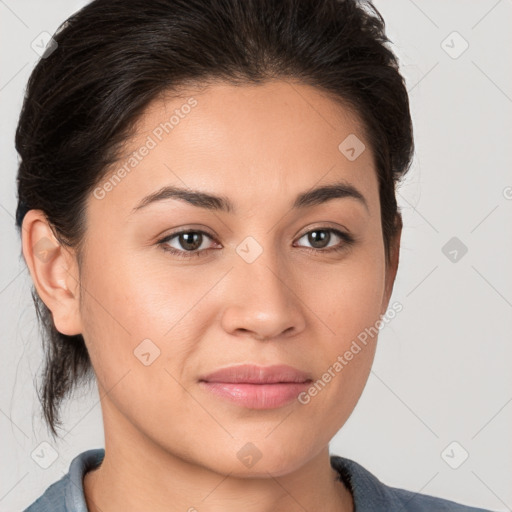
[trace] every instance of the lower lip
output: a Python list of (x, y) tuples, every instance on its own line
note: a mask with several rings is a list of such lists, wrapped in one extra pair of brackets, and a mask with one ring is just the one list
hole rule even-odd
[(310, 385), (310, 382), (296, 383), (253, 384), (243, 383), (208, 382), (200, 381), (200, 385), (215, 395), (235, 403), (241, 406), (253, 409), (273, 409), (281, 407), (297, 399), (298, 395)]

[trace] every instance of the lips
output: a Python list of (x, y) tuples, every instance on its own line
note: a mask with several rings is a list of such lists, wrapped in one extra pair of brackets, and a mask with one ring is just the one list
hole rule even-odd
[(303, 383), (312, 381), (311, 376), (307, 373), (290, 366), (286, 365), (260, 366), (247, 364), (228, 367), (221, 369), (200, 378), (199, 381), (214, 383), (236, 383), (259, 384), (296, 383)]
[(307, 388), (312, 380), (309, 374), (288, 365), (260, 366), (245, 364), (221, 369), (202, 377), (199, 381), (200, 387), (211, 396), (229, 402), (238, 406), (253, 409), (276, 409), (296, 401), (299, 394)]
[(304, 391), (312, 381), (311, 376), (307, 373), (287, 365), (261, 366), (249, 364), (223, 368), (200, 378), (199, 385), (208, 395), (233, 404), (250, 409), (277, 409), (297, 401), (298, 395)]

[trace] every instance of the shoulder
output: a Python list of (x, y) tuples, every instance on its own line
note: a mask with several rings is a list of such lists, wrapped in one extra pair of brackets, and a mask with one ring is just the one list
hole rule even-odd
[(471, 507), (444, 499), (388, 486), (380, 481), (371, 473), (355, 461), (334, 455), (331, 458), (331, 465), (339, 474), (341, 479), (351, 491), (353, 495), (355, 509), (367, 512), (376, 512), (384, 510), (399, 510), (403, 512), (429, 512), (434, 510), (438, 512), (492, 512), (485, 509)]
[(83, 476), (88, 471), (100, 465), (104, 455), (104, 449), (100, 448), (85, 451), (76, 456), (70, 463), (69, 471), (59, 480), (50, 485), (42, 495), (27, 508), (23, 512), (87, 512), (87, 510), (83, 488)]

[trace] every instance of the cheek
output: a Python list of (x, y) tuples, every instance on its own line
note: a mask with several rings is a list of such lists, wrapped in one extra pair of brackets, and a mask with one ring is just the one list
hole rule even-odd
[[(97, 271), (83, 282), (89, 293), (84, 297), (82, 310), (85, 340), (96, 376), (101, 395), (109, 394), (105, 406), (111, 415), (119, 411), (133, 422), (139, 422), (141, 431), (148, 417), (159, 417), (164, 425), (170, 421), (172, 412), (177, 410), (176, 403), (183, 405), (180, 414), (186, 414), (187, 403), (183, 396), (180, 370), (186, 366), (187, 351), (193, 350), (193, 332), (178, 331), (178, 326), (166, 333), (186, 312), (185, 306), (180, 303), (180, 298), (167, 287), (161, 276), (158, 282), (150, 272), (140, 268), (135, 273), (128, 263), (117, 260), (115, 273)], [(112, 268), (109, 264), (99, 268)], [(167, 401), (174, 406), (165, 407)]]
[(324, 325), (324, 333), (329, 341), (326, 353), (338, 353), (345, 350), (351, 341), (376, 323), (380, 316), (384, 287), (385, 266), (383, 262), (377, 261), (371, 257), (371, 252), (366, 258), (363, 252), (331, 268), (318, 269), (305, 278), (303, 286), (307, 304)]
[[(151, 362), (151, 367), (164, 366), (179, 372), (186, 357), (195, 347), (194, 340), (200, 339), (202, 326), (207, 324), (196, 320), (202, 309), (196, 305), (212, 286), (207, 280), (198, 279), (197, 274), (178, 272), (148, 264), (147, 259), (123, 258), (121, 254), (106, 249), (90, 255), (84, 267), (82, 282), (84, 293), (82, 303), (83, 334), (95, 369), (102, 384), (107, 388), (115, 383), (119, 377), (127, 371), (138, 372), (145, 368), (144, 362)], [(143, 379), (152, 381), (154, 372), (145, 371)]]
[(319, 361), (317, 378), (321, 381), (312, 392), (310, 405), (321, 407), (329, 404), (328, 409), (335, 412), (335, 423), (343, 423), (354, 408), (365, 385), (373, 361), (379, 329), (378, 329), (384, 285), (385, 268), (384, 262), (376, 261), (371, 250), (366, 253), (362, 252), (325, 272), (312, 274), (304, 283), (308, 305), (320, 320), (321, 334), (317, 337)]

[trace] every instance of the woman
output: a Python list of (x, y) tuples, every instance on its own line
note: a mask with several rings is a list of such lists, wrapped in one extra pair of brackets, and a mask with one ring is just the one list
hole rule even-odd
[(483, 510), (386, 486), (356, 462), (329, 453), (328, 443), (349, 417), (364, 388), (375, 353), (377, 325), (387, 313), (397, 268), (402, 224), (394, 187), (408, 170), (414, 149), (407, 91), (384, 32), (384, 22), (373, 6), (334, 0), (156, 0), (95, 0), (69, 19), (32, 73), (15, 137), (20, 157), (17, 219), (25, 259), (34, 283), (34, 299), (46, 333), (46, 364), (42, 389), (43, 413), (54, 435), (59, 424), (59, 404), (75, 386), (94, 375), (100, 391), (106, 448), (89, 450), (73, 459), (68, 473), (25, 510), (40, 511), (316, 510), (337, 511), (404, 510)]

